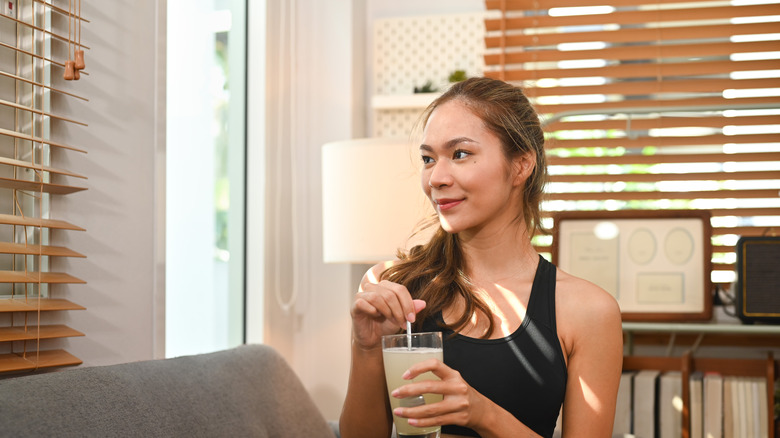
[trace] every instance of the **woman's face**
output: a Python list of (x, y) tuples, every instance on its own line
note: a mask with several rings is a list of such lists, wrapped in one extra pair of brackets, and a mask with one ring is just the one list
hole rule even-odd
[(499, 230), (515, 220), (520, 213), (522, 185), (529, 174), (523, 171), (524, 159), (518, 159), (510, 163), (505, 157), (499, 139), (485, 127), (483, 121), (460, 101), (452, 100), (437, 107), (428, 119), (420, 148), (423, 164), (421, 185), (438, 215), (442, 226), (447, 232), (454, 233), (470, 232), (478, 233), (484, 230)]

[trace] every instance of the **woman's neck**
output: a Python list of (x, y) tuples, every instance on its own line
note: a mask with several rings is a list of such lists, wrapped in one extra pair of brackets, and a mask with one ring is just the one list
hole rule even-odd
[(521, 222), (490, 233), (484, 232), (477, 234), (461, 236), (461, 244), (466, 263), (467, 274), (470, 278), (493, 281), (511, 277), (533, 275), (538, 261), (538, 254), (532, 244), (524, 223)]

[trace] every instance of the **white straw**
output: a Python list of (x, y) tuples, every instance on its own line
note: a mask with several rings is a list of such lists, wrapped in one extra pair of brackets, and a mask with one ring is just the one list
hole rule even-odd
[(408, 350), (412, 350), (412, 345), (411, 326), (411, 322), (407, 320), (406, 322), (407, 338), (407, 346)]

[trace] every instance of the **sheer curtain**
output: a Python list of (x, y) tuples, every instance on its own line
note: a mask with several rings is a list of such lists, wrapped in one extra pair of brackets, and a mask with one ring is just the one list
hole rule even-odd
[[(350, 265), (325, 265), (322, 258), (321, 167), (321, 146), (327, 142), (359, 137), (365, 115), (355, 102), (362, 100), (362, 84), (365, 71), (362, 62), (362, 52), (355, 49), (356, 39), (363, 38), (362, 24), (365, 19), (357, 2), (323, 2), (316, 0), (293, 0), (282, 2), (267, 2), (266, 17), (267, 34), (266, 55), (264, 159), (264, 252), (262, 288), (264, 297), (262, 316), (254, 312), (247, 317), (251, 320), (263, 317), (262, 341), (281, 352), (312, 392), (315, 401), (329, 420), (337, 417), (346, 383), (349, 353), (349, 305), (353, 292)], [(259, 267), (256, 258), (249, 261), (250, 276)], [(256, 153), (257, 143), (250, 143), (250, 153)], [(259, 284), (254, 283), (249, 292), (254, 295)], [(253, 115), (250, 127), (259, 121)], [(250, 218), (250, 229), (258, 224)], [(256, 193), (259, 188), (253, 185), (249, 188)]]

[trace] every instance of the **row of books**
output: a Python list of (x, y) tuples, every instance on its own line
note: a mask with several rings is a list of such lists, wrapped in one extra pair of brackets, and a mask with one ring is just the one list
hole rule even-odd
[(623, 372), (620, 384), (613, 436), (633, 436), (637, 438), (681, 438), (683, 425), (683, 411), (682, 384), (690, 385), (689, 421), (690, 438), (768, 438), (771, 411), (768, 401), (766, 378), (726, 376), (716, 373), (692, 372), (688, 382), (683, 382), (682, 373), (675, 371), (660, 372), (656, 370)]

